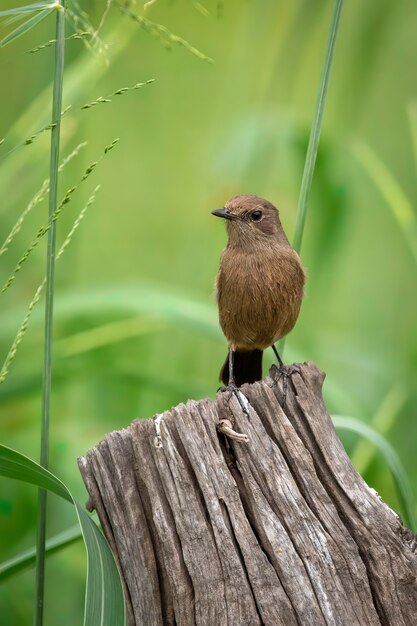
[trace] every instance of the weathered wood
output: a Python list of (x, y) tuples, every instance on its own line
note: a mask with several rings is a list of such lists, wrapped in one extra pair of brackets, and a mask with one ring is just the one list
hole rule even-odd
[[(111, 433), (79, 461), (80, 469), (107, 538), (117, 558), (125, 588), (129, 623), (138, 626), (377, 626), (411, 626), (417, 623), (417, 569), (416, 538), (403, 526), (398, 516), (368, 487), (351, 464), (337, 436), (320, 394), (324, 376), (313, 363), (289, 367), (288, 391), (285, 406), (281, 408), (282, 382), (275, 367), (265, 381), (241, 388), (249, 402), (249, 417), (243, 413), (235, 397), (221, 392), (216, 400), (188, 401), (148, 421), (136, 420), (128, 429)], [(247, 443), (225, 436), (217, 430), (221, 420), (230, 420), (234, 430), (249, 437)]]

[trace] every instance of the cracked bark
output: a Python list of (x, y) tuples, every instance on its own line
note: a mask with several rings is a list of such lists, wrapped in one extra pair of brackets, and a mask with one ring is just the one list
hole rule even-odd
[[(250, 403), (249, 417), (242, 412), (235, 397), (222, 393), (214, 400), (188, 401), (157, 417), (159, 422), (137, 420), (127, 429), (109, 434), (80, 461), (80, 469), (90, 496), (89, 504), (97, 511), (102, 527), (117, 559), (124, 585), (130, 626), (411, 626), (416, 623), (417, 595), (417, 571), (416, 538), (404, 528), (399, 518), (359, 476), (343, 449), (322, 400), (321, 389), (324, 376), (312, 362), (288, 368), (290, 375), (285, 408), (280, 407), (282, 387), (275, 367), (264, 381), (241, 388)], [(249, 436), (248, 444), (223, 435), (217, 428), (221, 420), (229, 420), (235, 431)]]

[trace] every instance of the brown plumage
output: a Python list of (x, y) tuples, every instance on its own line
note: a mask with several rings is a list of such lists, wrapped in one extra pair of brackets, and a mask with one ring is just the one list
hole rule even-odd
[(224, 383), (239, 386), (245, 382), (253, 382), (262, 378), (262, 351), (290, 332), (296, 321), (300, 310), (305, 279), (305, 274), (298, 255), (291, 247), (281, 225), (277, 209), (268, 201), (253, 195), (241, 195), (233, 198), (222, 208), (212, 213), (227, 220), (228, 242), (222, 254), (220, 268), (216, 281), (220, 324), (227, 340), (233, 361), (233, 377), (229, 377), (229, 358), (224, 364), (220, 376)]

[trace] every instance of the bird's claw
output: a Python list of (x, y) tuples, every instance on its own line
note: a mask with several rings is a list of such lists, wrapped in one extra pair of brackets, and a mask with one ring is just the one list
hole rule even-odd
[(283, 364), (278, 367), (274, 366), (274, 370), (278, 373), (273, 376), (273, 382), (271, 386), (275, 386), (282, 377), (283, 380), (283, 385), (281, 403), (282, 408), (286, 403), (288, 388), (288, 380), (290, 377), (291, 373), (286, 366)]
[(242, 410), (245, 415), (249, 416), (249, 410), (248, 412), (249, 403), (247, 399), (239, 388), (235, 385), (229, 383), (229, 385), (219, 387), (217, 391), (220, 392), (224, 392), (229, 391), (231, 395), (234, 395), (238, 401), (240, 406)]

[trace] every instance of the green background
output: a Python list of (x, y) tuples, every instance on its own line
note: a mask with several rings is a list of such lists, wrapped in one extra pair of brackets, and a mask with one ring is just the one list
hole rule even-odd
[[(144, 12), (147, 18), (162, 24), (215, 61), (211, 64), (174, 42), (171, 50), (112, 7), (99, 34), (108, 49), (100, 55), (77, 40), (67, 41), (64, 106), (73, 105), (62, 121), (62, 158), (84, 139), (88, 144), (65, 170), (60, 183), (60, 195), (79, 181), (85, 168), (101, 156), (105, 146), (118, 136), (120, 141), (76, 192), (58, 222), (58, 239), (61, 243), (94, 187), (101, 183), (97, 198), (56, 268), (56, 312), (51, 434), (51, 468), (81, 501), (87, 499), (75, 460), (109, 431), (127, 426), (137, 416), (145, 418), (188, 399), (214, 395), (227, 344), (218, 328), (213, 283), (226, 237), (222, 225), (209, 214), (237, 193), (256, 193), (278, 205), (287, 234), (292, 238), (300, 182), (333, 3), (292, 0), (201, 2), (158, 0)], [(417, 111), (417, 12), (413, 0), (398, 3), (382, 0), (376, 3), (345, 2), (301, 256), (309, 277), (299, 323), (286, 341), (284, 361), (314, 360), (326, 373), (325, 396), (330, 413), (353, 416), (375, 426), (395, 447), (406, 469), (417, 501), (416, 449), (417, 365), (416, 215)], [(0, 108), (0, 178), (1, 242), (48, 174), (49, 133), (43, 133), (29, 146), (21, 143), (50, 121), (53, 46), (30, 55), (24, 52), (54, 37), (52, 17), (0, 52), (0, 71), (3, 87)], [(0, 441), (37, 460), (40, 428), (43, 314), (43, 300), (38, 306), (5, 382), (0, 387)], [(82, 619), (85, 564), (84, 549), (80, 543), (48, 559), (45, 623), (74, 624)], [(37, 490), (4, 479), (0, 483), (0, 562), (35, 544)], [(0, 355), (3, 361), (44, 272), (45, 240), (35, 250), (8, 292), (1, 296)], [(6, 625), (30, 624), (33, 607), (34, 570), (16, 576), (0, 587), (0, 614)], [(368, 481), (394, 509), (399, 509), (396, 493), (384, 461), (350, 435), (342, 439)], [(33, 209), (0, 265), (2, 285), (46, 218), (46, 202)], [(50, 496), (48, 536), (75, 523), (72, 508)], [(83, 111), (81, 105), (151, 78), (156, 82)], [(96, 27), (103, 13), (104, 2), (82, 3)], [(131, 9), (142, 15), (144, 6), (139, 2)], [(274, 362), (272, 351), (267, 352), (264, 365)]]

